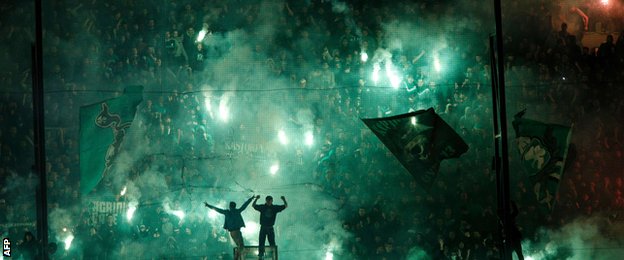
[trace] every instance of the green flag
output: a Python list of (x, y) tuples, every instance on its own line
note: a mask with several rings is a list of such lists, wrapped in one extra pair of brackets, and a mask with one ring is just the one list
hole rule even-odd
[(103, 177), (111, 168), (117, 155), (118, 155), (126, 133), (133, 121), (138, 104), (142, 102), (142, 98), (143, 86), (127, 86), (122, 96), (85, 106), (80, 107), (80, 167), (81, 179), (80, 184), (82, 194), (88, 194), (93, 190)]
[(528, 119), (522, 118), (525, 111), (516, 114), (512, 124), (516, 134), (516, 141), (522, 162), (530, 172), (533, 185), (533, 191), (538, 202), (550, 210), (554, 207), (555, 198), (563, 172), (570, 142), (571, 132), (571, 127), (555, 124), (550, 124)]
[(416, 180), (419, 184), (427, 190), (432, 186), (438, 172), (441, 161), (450, 158), (457, 158), (468, 150), (468, 146), (464, 141), (440, 116), (436, 114), (433, 108), (426, 109), (405, 114), (384, 118), (361, 119), (395, 156), (399, 161), (410, 173)]

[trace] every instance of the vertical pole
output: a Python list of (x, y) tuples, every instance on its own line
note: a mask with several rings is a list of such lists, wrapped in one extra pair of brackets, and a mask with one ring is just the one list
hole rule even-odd
[[(503, 234), (502, 241), (502, 249), (501, 251), (503, 260), (508, 260), (512, 259), (509, 241), (506, 237), (510, 234), (510, 203), (509, 180), (508, 134), (507, 129), (505, 84), (504, 68), (505, 70), (505, 59), (503, 45), (503, 35), (501, 5), (501, 0), (494, 0), (496, 28), (496, 60), (496, 75), (497, 83), (493, 90), (495, 94), (492, 98), (495, 99), (495, 105), (498, 105), (498, 114), (494, 115), (500, 119), (500, 141), (495, 141), (497, 148), (500, 142), (500, 151), (501, 155), (500, 166), (500, 170), (497, 174), (498, 205), (499, 205), (498, 213), (502, 223), (502, 230)], [(499, 166), (497, 162), (494, 165)], [(496, 157), (495, 161), (499, 160)]]
[[(498, 213), (500, 214), (503, 205), (501, 197), (502, 193), (501, 177), (500, 136), (500, 129), (498, 103), (498, 72), (496, 64), (496, 44), (495, 35), (489, 37), (491, 73), (491, 82), (492, 110), (494, 146), (494, 155), (492, 159), (492, 168), (496, 175), (496, 183), (497, 205)], [(499, 237), (504, 238), (504, 233), (502, 229), (502, 220), (499, 216), (499, 222), (495, 224), (499, 227), (498, 232)], [(503, 239), (501, 239), (501, 245), (504, 245)]]
[(43, 93), (43, 78), (42, 45), (42, 7), (41, 0), (35, 0), (35, 11), (36, 23), (35, 34), (36, 40), (34, 46), (32, 46), (32, 62), (33, 70), (32, 81), (33, 123), (35, 163), (34, 171), (39, 175), (39, 187), (36, 192), (37, 200), (37, 235), (40, 241), (39, 251), (41, 255), (41, 259), (48, 260), (48, 254), (47, 250), (48, 240), (48, 223), (47, 200), (47, 187), (45, 145), (45, 137)]

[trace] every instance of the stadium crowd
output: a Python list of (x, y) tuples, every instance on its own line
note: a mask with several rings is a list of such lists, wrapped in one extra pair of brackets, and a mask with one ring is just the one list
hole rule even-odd
[[(205, 110), (206, 84), (214, 86), (227, 81), (217, 68), (244, 44), (248, 66), (266, 72), (265, 76), (289, 87), (269, 94), (255, 91), (233, 91), (236, 104), (252, 106), (255, 98), (279, 98), (284, 107), (308, 107), (314, 112), (313, 132), (321, 141), (314, 153), (289, 156), (302, 158), (299, 170), (308, 172), (325, 193), (340, 202), (344, 229), (354, 236), (344, 244), (346, 255), (361, 259), (402, 259), (417, 247), (438, 259), (495, 259), (499, 257), (495, 179), (492, 169), (491, 76), (487, 35), (494, 29), (479, 22), (492, 15), (477, 1), (465, 1), (458, 7), (435, 1), (383, 5), (379, 2), (353, 1), (341, 7), (330, 1), (289, 2), (221, 1), (163, 1), (163, 5), (146, 5), (132, 1), (53, 1), (46, 4), (44, 43), (46, 139), (49, 210), (64, 209), (84, 220), (69, 227), (85, 252), (59, 249), (54, 258), (101, 259), (133, 255), (150, 258), (223, 254), (210, 250), (231, 243), (221, 227), (190, 218), (181, 221), (157, 206), (147, 207), (132, 225), (124, 224), (122, 213), (94, 221), (89, 215), (87, 198), (80, 194), (78, 108), (97, 101), (103, 93), (119, 93), (128, 82), (139, 83), (150, 89), (138, 110), (138, 127), (144, 131), (146, 141), (187, 156), (210, 158), (218, 155), (215, 123)], [(551, 17), (561, 6), (537, 0), (511, 2), (527, 12), (506, 16), (504, 23), (531, 24), (505, 36), (507, 102), (509, 111), (528, 110), (541, 121), (573, 125), (574, 158), (564, 175), (553, 212), (546, 212), (536, 205), (529, 177), (512, 176), (512, 197), (520, 206), (519, 225), (525, 234), (533, 234), (541, 226), (555, 227), (582, 215), (608, 213), (615, 222), (624, 207), (624, 180), (617, 172), (622, 165), (622, 125), (618, 118), (624, 118), (624, 92), (619, 89), (624, 79), (624, 31), (596, 48), (581, 45), (580, 35), (567, 32), (565, 26), (553, 28)], [(13, 237), (22, 237), (27, 230), (33, 231), (36, 211), (32, 200), (38, 181), (30, 166), (34, 163), (30, 59), (11, 59), (12, 55), (30, 56), (22, 47), (12, 54), (4, 52), (3, 65), (0, 116), (1, 164), (0, 229)], [(470, 144), (470, 151), (443, 168), (430, 194), (424, 191), (359, 119), (397, 114), (432, 107)], [(444, 23), (443, 34), (435, 41), (409, 44), (410, 48), (394, 48), (387, 25), (397, 22), (435, 26)], [(33, 42), (31, 6), (14, 5), (10, 9), (19, 22), (0, 27), (2, 42), (22, 43)], [(227, 169), (214, 169), (214, 175), (191, 169), (183, 179), (171, 176), (165, 180), (170, 187), (192, 183), (210, 183)], [(128, 178), (136, 178), (154, 163), (171, 168), (179, 167), (177, 160), (145, 158), (134, 165)], [(243, 70), (238, 81), (242, 88), (271, 89), (271, 86), (252, 86), (258, 74)], [(376, 81), (370, 78), (376, 66), (392, 64), (400, 79), (383, 75)], [(98, 190), (116, 201), (127, 200), (105, 180)], [(135, 244), (151, 244), (158, 250), (135, 251)], [(295, 108), (287, 115), (295, 125), (299, 124)], [(437, 69), (437, 56), (448, 62), (442, 70)], [(265, 14), (267, 6), (276, 10), (272, 15)], [(206, 32), (205, 40), (197, 41), (200, 32)], [(216, 97), (226, 91), (209, 90)], [(50, 230), (51, 238), (64, 231)], [(521, 165), (512, 155), (512, 166)], [(437, 41), (443, 44), (437, 49), (431, 47)]]

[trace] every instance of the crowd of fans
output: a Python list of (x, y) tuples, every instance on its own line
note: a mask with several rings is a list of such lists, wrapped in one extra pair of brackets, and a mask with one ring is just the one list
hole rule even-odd
[[(467, 1), (459, 7), (430, 1), (387, 5), (354, 1), (341, 7), (331, 1), (252, 3), (248, 1), (164, 1), (162, 6), (147, 6), (131, 1), (91, 1), (72, 6), (66, 1), (49, 3), (44, 36), (46, 141), (49, 211), (64, 209), (81, 216), (82, 221), (70, 227), (84, 252), (59, 249), (56, 256), (94, 259), (132, 254), (142, 257), (217, 255), (211, 248), (225, 248), (227, 235), (217, 226), (191, 218), (181, 221), (157, 206), (146, 206), (133, 225), (124, 224), (122, 216), (109, 215), (104, 221), (93, 221), (88, 211), (88, 200), (79, 193), (78, 107), (100, 100), (102, 93), (119, 92), (129, 82), (146, 85), (145, 101), (139, 106), (136, 126), (144, 131), (146, 142), (155, 147), (167, 147), (169, 153), (191, 158), (213, 158), (223, 152), (215, 148), (223, 134), (203, 103), (207, 96), (223, 99), (226, 91), (205, 89), (228, 81), (218, 67), (234, 53), (246, 48), (244, 60), (252, 64), (241, 65), (239, 89), (251, 88), (259, 74), (249, 70), (267, 71), (264, 76), (288, 87), (273, 92), (227, 91), (240, 121), (256, 116), (243, 108), (257, 101), (280, 103), (294, 127), (301, 125), (297, 107), (311, 109), (313, 130), (319, 141), (315, 153), (294, 152), (289, 156), (301, 159), (297, 170), (310, 174), (325, 193), (340, 202), (344, 227), (354, 238), (344, 243), (344, 255), (362, 259), (399, 259), (419, 249), (437, 258), (486, 259), (499, 257), (495, 178), (491, 165), (491, 76), (487, 38), (493, 28), (479, 23), (491, 15), (476, 1)], [(512, 113), (527, 108), (538, 120), (573, 125), (573, 158), (562, 179), (554, 210), (546, 213), (535, 202), (532, 183), (523, 171), (512, 177), (512, 197), (520, 206), (519, 225), (525, 234), (533, 234), (540, 226), (557, 227), (578, 216), (607, 212), (614, 221), (624, 206), (624, 182), (617, 172), (622, 165), (622, 126), (618, 119), (624, 117), (624, 93), (618, 89), (624, 78), (624, 32), (615, 37), (609, 35), (601, 46), (582, 46), (577, 34), (568, 33), (566, 25), (553, 29), (549, 18), (562, 7), (537, 1), (525, 1), (527, 13), (505, 16), (506, 22), (532, 24), (505, 36), (507, 106)], [(35, 204), (31, 202), (39, 180), (30, 169), (34, 161), (29, 59), (3, 64), (0, 121), (1, 154), (0, 181), (6, 184), (0, 192), (0, 222), (11, 237), (21, 237), (27, 229), (33, 231)], [(468, 142), (471, 151), (443, 167), (430, 193), (424, 192), (358, 118), (392, 115), (432, 107)], [(402, 49), (394, 49), (386, 25), (394, 22), (436, 25), (448, 20), (461, 21), (450, 23), (437, 40), (442, 46), (434, 51), (428, 40)], [(212, 183), (224, 169), (215, 169), (211, 175), (189, 168), (181, 180), (171, 175), (164, 179), (169, 187), (191, 183)], [(32, 25), (18, 23), (1, 27), (3, 42), (32, 42)], [(178, 160), (146, 158), (134, 164), (128, 179), (136, 179), (154, 164), (176, 169)], [(97, 190), (117, 201), (125, 200), (107, 179)], [(230, 136), (261, 131), (239, 122), (227, 132)], [(27, 6), (11, 6), (12, 11), (27, 21), (33, 20)], [(386, 64), (400, 76), (398, 81), (384, 73)], [(370, 77), (377, 64), (382, 69), (377, 82)], [(443, 70), (436, 69), (438, 58), (450, 61)], [(155, 245), (152, 251), (134, 250), (145, 244)], [(206, 32), (205, 40), (197, 42), (199, 32)], [(511, 163), (520, 169), (520, 163), (512, 156)], [(64, 231), (51, 229), (51, 238)], [(371, 57), (367, 60), (361, 59), (363, 52)]]

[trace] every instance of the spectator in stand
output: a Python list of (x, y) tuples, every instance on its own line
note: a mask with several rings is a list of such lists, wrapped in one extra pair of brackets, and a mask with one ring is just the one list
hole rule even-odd
[(106, 259), (102, 257), (104, 254), (102, 246), (103, 246), (105, 242), (102, 237), (98, 233), (96, 227), (89, 227), (88, 235), (83, 243), (83, 258), (86, 259), (95, 259), (93, 260)]
[(20, 256), (24, 259), (37, 259), (40, 257), (39, 252), (39, 244), (37, 240), (34, 236), (31, 231), (26, 231), (24, 234), (23, 240), (20, 241), (17, 245), (17, 250), (16, 250), (18, 253), (17, 258), (20, 258)]

